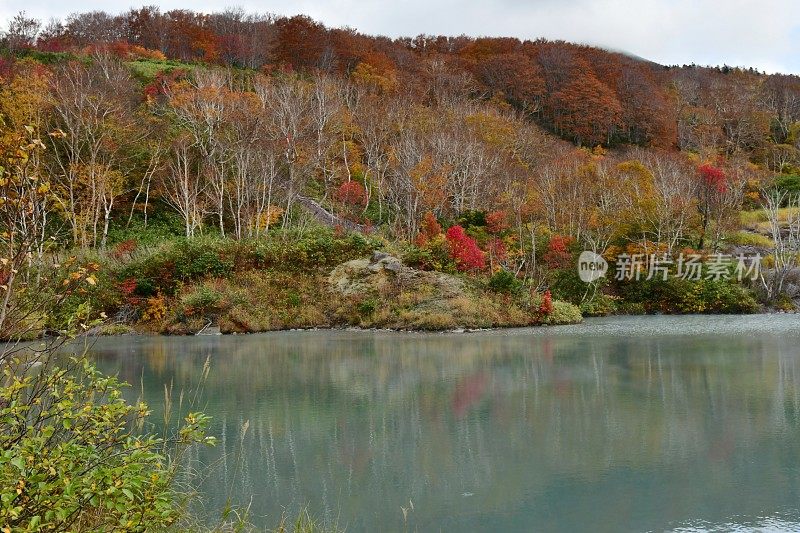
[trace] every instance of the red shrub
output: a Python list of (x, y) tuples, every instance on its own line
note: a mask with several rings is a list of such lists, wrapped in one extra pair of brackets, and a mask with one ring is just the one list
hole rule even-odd
[(467, 235), (461, 226), (456, 225), (449, 228), (446, 234), (446, 238), (449, 246), (451, 258), (455, 260), (458, 270), (463, 271), (479, 270), (485, 268), (485, 256), (484, 252), (480, 250), (475, 240)]
[(186, 71), (183, 69), (177, 68), (167, 71), (161, 71), (157, 73), (153, 81), (144, 87), (144, 95), (148, 98), (153, 98), (166, 95), (172, 85), (186, 76)]
[(134, 296), (134, 294), (138, 284), (137, 280), (134, 278), (129, 278), (119, 283), (118, 287), (123, 297), (125, 302), (131, 304), (138, 304), (140, 298)]
[(486, 226), (489, 233), (495, 234), (500, 233), (508, 228), (506, 213), (503, 211), (494, 211), (486, 214)]
[(441, 234), (442, 228), (435, 216), (430, 210), (424, 215), (420, 230), (415, 241), (416, 245), (421, 247), (426, 245), (430, 240)]
[(548, 290), (543, 294), (543, 298), (539, 308), (539, 315), (547, 316), (552, 313), (553, 307), (552, 296), (550, 290)]
[(568, 267), (571, 259), (571, 254), (569, 250), (569, 246), (573, 239), (570, 237), (555, 235), (549, 241), (547, 250), (542, 258), (550, 269), (559, 269)]
[(351, 206), (366, 206), (368, 200), (366, 191), (364, 187), (360, 182), (354, 181), (348, 181), (343, 183), (336, 191), (334, 196), (338, 201)]
[(8, 59), (0, 57), (0, 77), (6, 80), (10, 80), (12, 76), (15, 64), (13, 59)]
[(138, 245), (136, 239), (128, 239), (117, 244), (112, 252), (112, 256), (117, 259), (119, 259), (125, 256), (130, 254), (135, 251)]
[(62, 52), (67, 50), (69, 44), (67, 40), (64, 36), (52, 36), (54, 37), (38, 38), (36, 46), (37, 50), (44, 52)]

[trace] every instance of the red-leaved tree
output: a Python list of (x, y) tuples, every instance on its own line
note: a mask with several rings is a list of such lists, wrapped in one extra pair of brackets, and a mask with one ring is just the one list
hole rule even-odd
[(730, 185), (725, 170), (706, 162), (698, 167), (697, 200), (697, 204), (700, 216), (701, 230), (698, 248), (703, 250), (708, 229), (712, 221), (720, 218), (726, 207)]
[(550, 240), (546, 251), (543, 258), (548, 267), (552, 270), (566, 268), (570, 266), (571, 254), (568, 247), (572, 242), (572, 238), (558, 235), (553, 235)]
[(357, 181), (346, 181), (336, 190), (335, 195), (336, 200), (345, 204), (355, 207), (359, 206), (364, 207), (367, 203), (367, 194), (363, 185)]
[(507, 217), (505, 211), (492, 211), (486, 215), (486, 224), (488, 232), (494, 234), (500, 233), (507, 229), (508, 229)]
[(709, 191), (714, 191), (718, 193), (725, 193), (728, 189), (727, 177), (723, 169), (716, 167), (713, 165), (706, 163), (698, 167), (698, 172), (701, 179), (701, 187)]
[(431, 240), (441, 234), (442, 228), (432, 211), (427, 211), (423, 217), (419, 232), (415, 241), (416, 245), (421, 247), (426, 245)]

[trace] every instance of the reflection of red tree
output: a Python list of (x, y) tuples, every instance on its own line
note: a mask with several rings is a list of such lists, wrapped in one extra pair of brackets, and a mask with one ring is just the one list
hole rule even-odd
[(480, 402), (484, 395), (488, 379), (487, 375), (483, 372), (468, 377), (462, 380), (456, 387), (452, 401), (452, 411), (455, 417), (460, 418), (464, 416), (470, 408)]
[(541, 354), (543, 359), (548, 363), (552, 364), (554, 360), (554, 348), (552, 339), (546, 338), (540, 343), (541, 349)]

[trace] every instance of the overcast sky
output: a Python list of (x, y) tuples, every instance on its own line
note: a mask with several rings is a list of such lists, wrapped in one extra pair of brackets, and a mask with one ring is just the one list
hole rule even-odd
[[(800, 74), (800, 0), (465, 0), (377, 0), (369, 1), (341, 0), (232, 0), (151, 0), (143, 3), (158, 4), (163, 10), (186, 8), (207, 12), (238, 6), (248, 11), (290, 15), (302, 13), (333, 27), (350, 26), (364, 33), (388, 35), (393, 37), (425, 34), (509, 36), (532, 39), (540, 37), (592, 44), (627, 52), (664, 64), (696, 63), (700, 64), (750, 66), (769, 72), (788, 72)], [(0, 18), (4, 23), (21, 9), (38, 18), (63, 17), (72, 12), (102, 9), (112, 12), (124, 11), (134, 5), (130, 0), (78, 0), (57, 2), (53, 0), (0, 0)]]

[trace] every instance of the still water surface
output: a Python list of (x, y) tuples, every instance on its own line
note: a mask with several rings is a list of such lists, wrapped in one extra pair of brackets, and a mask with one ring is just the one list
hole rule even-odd
[(214, 418), (212, 433), (220, 439), (217, 448), (193, 450), (190, 467), (208, 473), (202, 487), (206, 512), (221, 509), (230, 494), (235, 504), (251, 505), (251, 519), (262, 526), (274, 526), (282, 513), (295, 514), (304, 506), (322, 522), (358, 531), (800, 531), (800, 318), (791, 315), (731, 317), (644, 317), (591, 319), (579, 326), (445, 334), (332, 331), (287, 332), (227, 337), (124, 337), (98, 340), (92, 350), (104, 371), (115, 372), (134, 385), (128, 392), (135, 399), (141, 386), (157, 421), (163, 414), (165, 385), (189, 391), (198, 384), (207, 357), (212, 365), (200, 406)]

